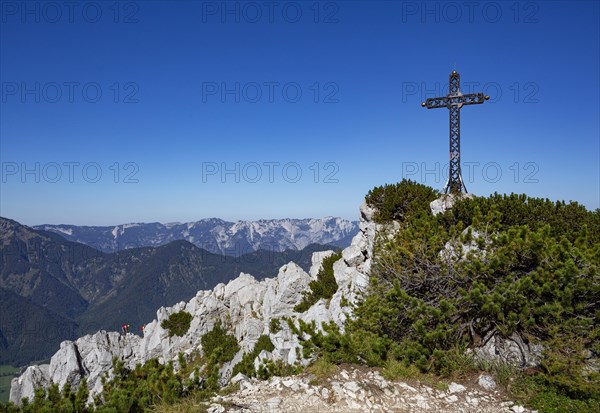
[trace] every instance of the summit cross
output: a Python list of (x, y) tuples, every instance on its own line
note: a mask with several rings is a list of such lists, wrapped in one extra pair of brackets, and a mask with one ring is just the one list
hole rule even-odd
[(450, 147), (449, 177), (444, 189), (444, 193), (459, 194), (463, 192), (467, 192), (461, 173), (460, 150), (460, 110), (463, 105), (481, 104), (490, 97), (482, 93), (462, 94), (460, 90), (460, 75), (454, 70), (449, 77), (449, 91), (448, 95), (444, 97), (429, 98), (421, 104), (428, 109), (443, 108), (449, 108)]

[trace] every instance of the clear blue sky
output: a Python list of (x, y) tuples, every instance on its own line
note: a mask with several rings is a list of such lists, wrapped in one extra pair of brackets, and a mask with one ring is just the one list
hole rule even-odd
[(228, 220), (336, 216), (357, 220), (358, 207), (369, 188), (408, 177), (441, 189), (445, 183), (443, 169), (448, 157), (448, 110), (426, 110), (419, 105), (422, 99), (443, 93), (454, 64), (462, 76), (463, 92), (487, 92), (492, 98), (484, 104), (462, 108), (462, 157), (467, 188), (471, 193), (516, 192), (553, 199), (576, 200), (593, 209), (600, 207), (600, 89), (599, 2), (428, 2), (415, 1), (263, 2), (120, 2), (82, 2), (72, 7), (60, 3), (1, 1), (0, 72), (2, 89), (0, 159), (2, 163), (0, 214), (26, 224), (59, 223), (106, 225), (128, 222), (168, 222), (220, 217)]

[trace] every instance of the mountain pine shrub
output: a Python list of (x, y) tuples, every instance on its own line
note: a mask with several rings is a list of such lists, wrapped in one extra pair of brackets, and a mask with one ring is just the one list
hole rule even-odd
[(406, 216), (412, 215), (425, 214), (429, 213), (429, 203), (434, 200), (439, 196), (438, 192), (429, 187), (404, 178), (402, 181), (396, 184), (387, 184), (383, 186), (376, 187), (367, 193), (366, 200), (369, 205), (378, 209), (374, 218), (378, 222), (383, 222), (391, 220), (403, 221)]
[(171, 314), (168, 318), (162, 321), (161, 326), (164, 329), (168, 331), (169, 337), (176, 336), (182, 336), (186, 334), (189, 329), (191, 321), (193, 317), (190, 313), (183, 311), (179, 311), (179, 312)]
[(201, 341), (203, 351), (206, 358), (214, 357), (216, 362), (220, 364), (231, 361), (240, 349), (240, 348), (235, 336), (228, 334), (226, 329), (222, 325), (220, 319), (214, 326), (212, 330), (202, 336)]
[(268, 335), (261, 335), (259, 338), (252, 351), (244, 355), (240, 363), (235, 366), (232, 373), (232, 377), (239, 373), (241, 373), (249, 377), (257, 377), (257, 371), (254, 364), (254, 361), (259, 355), (263, 350), (270, 352), (274, 350), (275, 348)]
[(302, 313), (306, 311), (320, 299), (330, 300), (338, 289), (338, 285), (335, 279), (332, 265), (342, 257), (340, 250), (338, 252), (323, 259), (322, 265), (317, 275), (317, 280), (310, 281), (309, 286), (310, 290), (304, 294), (303, 300), (294, 308), (294, 311)]

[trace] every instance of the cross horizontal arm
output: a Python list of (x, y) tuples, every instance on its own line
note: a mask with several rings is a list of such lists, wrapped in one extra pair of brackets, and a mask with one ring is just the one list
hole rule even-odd
[(429, 98), (421, 104), (428, 109), (445, 107), (449, 108), (452, 106), (460, 105), (481, 104), (486, 100), (490, 98), (482, 93), (477, 93), (475, 94), (469, 94), (453, 96), (439, 97), (433, 98)]

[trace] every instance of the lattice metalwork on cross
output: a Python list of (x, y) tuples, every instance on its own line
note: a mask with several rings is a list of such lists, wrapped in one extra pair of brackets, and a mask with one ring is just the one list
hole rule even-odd
[(463, 105), (481, 104), (490, 98), (482, 93), (466, 94), (463, 95), (460, 90), (460, 75), (454, 70), (449, 77), (449, 91), (448, 95), (444, 97), (429, 98), (421, 104), (428, 109), (441, 108), (449, 108), (450, 150), (449, 175), (447, 184), (444, 189), (444, 193), (458, 194), (462, 192), (467, 192), (461, 173), (460, 148), (460, 110)]

